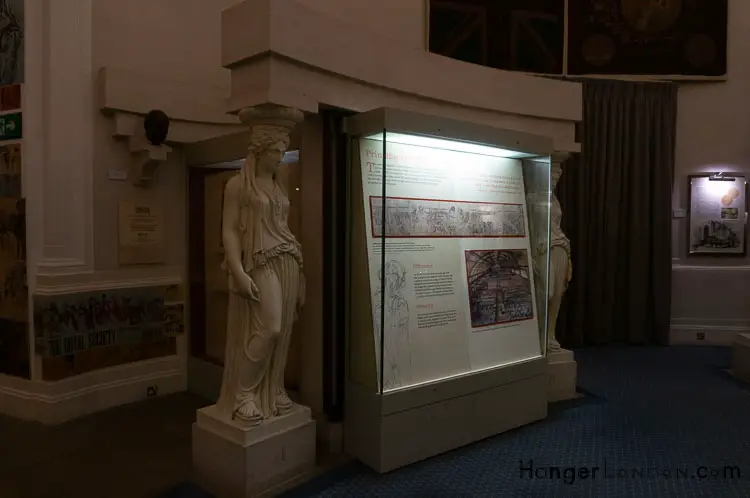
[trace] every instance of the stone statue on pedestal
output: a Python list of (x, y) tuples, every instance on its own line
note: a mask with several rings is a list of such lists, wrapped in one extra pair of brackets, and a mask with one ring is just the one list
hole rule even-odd
[(548, 351), (557, 351), (561, 349), (560, 345), (556, 338), (556, 325), (563, 296), (572, 277), (572, 266), (570, 242), (561, 229), (562, 210), (555, 192), (558, 181), (562, 173), (562, 168), (559, 162), (553, 162), (551, 174), (550, 237), (548, 304)]
[(229, 273), (229, 295), (225, 365), (220, 396), (216, 406), (221, 417), (234, 420), (245, 426), (256, 426), (264, 420), (290, 412), (293, 404), (284, 388), (284, 375), (292, 328), (305, 301), (305, 285), (301, 247), (287, 223), (290, 205), (287, 193), (276, 177), (276, 170), (290, 144), (290, 132), (304, 118), (299, 110), (269, 105), (243, 110), (239, 118), (252, 127), (249, 151), (241, 171), (227, 183), (224, 194), (222, 234), (225, 251), (224, 269)]
[[(549, 279), (540, 271), (546, 267), (547, 247), (546, 235), (537, 234), (536, 242), (532, 248), (534, 263), (535, 277), (541, 282), (540, 289), (547, 287), (547, 352), (561, 351), (561, 347), (555, 336), (556, 326), (562, 298), (572, 277), (572, 267), (570, 242), (563, 232), (560, 225), (562, 217), (561, 207), (555, 192), (558, 181), (562, 173), (561, 160), (557, 159), (552, 161), (551, 172), (550, 234), (549, 241)], [(546, 203), (546, 195), (541, 202), (537, 195), (531, 193), (529, 204), (531, 208), (539, 209), (538, 202)], [(538, 294), (538, 304), (542, 306), (543, 294)]]

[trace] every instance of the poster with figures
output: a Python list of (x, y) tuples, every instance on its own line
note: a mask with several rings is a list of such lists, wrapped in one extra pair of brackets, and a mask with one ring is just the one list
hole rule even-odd
[(35, 345), (37, 353), (43, 357), (43, 372), (45, 380), (59, 379), (101, 368), (175, 353), (175, 337), (184, 332), (184, 310), (183, 303), (170, 300), (176, 297), (179, 291), (175, 286), (120, 289), (64, 295), (35, 295), (34, 300)]
[[(388, 142), (385, 159), (381, 140), (360, 139), (359, 149), (369, 268), (375, 349), (382, 362), (377, 361), (383, 389), (387, 391), (540, 356), (533, 272), (530, 268), (529, 225), (521, 160), (459, 151), (435, 141), (435, 147)], [(385, 165), (385, 193), (383, 186)]]
[(736, 255), (745, 255), (746, 199), (746, 179), (741, 176), (717, 175), (690, 177), (689, 241), (691, 254)]
[(10, 144), (0, 145), (0, 197), (17, 198), (22, 198), (22, 146), (18, 143)]

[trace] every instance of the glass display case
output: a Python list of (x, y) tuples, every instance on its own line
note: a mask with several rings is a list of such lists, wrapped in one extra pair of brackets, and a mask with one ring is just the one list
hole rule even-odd
[[(347, 437), (352, 443), (348, 450), (378, 471), (386, 471), (545, 416), (546, 412), (546, 316), (549, 237), (551, 139), (392, 109), (381, 109), (349, 117), (346, 130), (350, 137), (348, 291)], [(457, 407), (466, 402), (475, 410), (479, 399), (493, 391), (530, 380), (525, 392), (510, 396), (523, 398), (518, 407), (529, 418), (508, 416), (506, 425), (489, 423), (482, 430)], [(427, 416), (442, 405), (442, 419), (454, 429), (430, 423), (420, 429), (393, 429), (402, 414)], [(422, 440), (434, 437), (459, 444), (435, 442), (433, 450), (402, 449), (408, 433)], [(401, 441), (389, 441), (383, 423), (401, 435)], [(380, 441), (361, 442), (363, 431), (380, 435)], [(486, 408), (490, 410), (502, 396), (499, 392)], [(455, 433), (455, 424), (465, 424), (462, 429)], [(501, 410), (514, 411), (512, 403)]]

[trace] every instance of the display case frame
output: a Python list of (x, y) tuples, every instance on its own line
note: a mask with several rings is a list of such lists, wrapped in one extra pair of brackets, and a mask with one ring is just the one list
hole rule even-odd
[[(515, 158), (541, 163), (546, 169), (546, 191), (541, 191), (542, 211), (546, 210), (546, 219), (539, 222), (536, 232), (542, 236), (546, 260), (543, 264), (543, 282), (548, 281), (550, 173), (554, 145), (551, 139), (519, 132), (394, 109), (378, 109), (346, 118), (345, 129), (350, 143), (349, 192), (347, 210), (351, 234), (347, 250), (349, 274), (347, 278), (347, 346), (344, 433), (345, 450), (379, 472), (386, 472), (546, 417), (548, 379), (546, 353), (546, 289), (533, 310), (544, 307), (544, 319), (538, 326), (538, 353), (530, 352), (521, 359), (480, 369), (461, 372), (442, 378), (432, 378), (386, 391), (383, 381), (383, 345), (376, 353), (375, 338), (367, 354), (362, 354), (362, 337), (374, 337), (371, 271), (362, 269), (363, 261), (369, 266), (371, 261), (364, 227), (365, 197), (362, 166), (359, 145), (361, 140), (382, 132), (385, 149), (386, 133), (432, 138), (501, 149), (515, 153)], [(380, 357), (375, 360), (376, 382), (362, 380), (366, 375), (355, 373), (371, 362), (372, 352)], [(530, 207), (525, 200), (526, 238), (531, 238), (528, 222)], [(387, 199), (385, 166), (383, 170), (383, 199)], [(367, 299), (369, 313), (362, 312), (361, 299)], [(381, 344), (385, 318), (380, 319)], [(362, 271), (368, 274), (366, 286), (363, 282)], [(381, 235), (385, 240), (387, 228), (381, 228)], [(531, 293), (538, 292), (532, 285)], [(529, 260), (527, 270), (533, 266)], [(384, 211), (387, 200), (382, 202)]]
[[(688, 175), (687, 190), (687, 213), (686, 236), (687, 251), (689, 256), (728, 257), (744, 257), (747, 252), (748, 186), (745, 174), (736, 172), (715, 172), (702, 174)], [(734, 217), (730, 217), (728, 222), (739, 226), (735, 228), (739, 238), (737, 247), (724, 248), (718, 247), (709, 247), (703, 244), (697, 244), (696, 224), (708, 221), (711, 226), (718, 224), (724, 225), (725, 219), (725, 211), (734, 210)], [(708, 185), (721, 187), (718, 193), (711, 195), (716, 203), (714, 207), (720, 211), (718, 218), (714, 216), (707, 216), (695, 208), (696, 203), (700, 204), (705, 202), (701, 195), (696, 195), (697, 190), (702, 190), (696, 183), (702, 181)], [(724, 199), (728, 195), (722, 195), (722, 191), (731, 189), (737, 192), (724, 203)], [(709, 230), (709, 226), (705, 226), (703, 230)], [(704, 234), (706, 239), (708, 234)]]

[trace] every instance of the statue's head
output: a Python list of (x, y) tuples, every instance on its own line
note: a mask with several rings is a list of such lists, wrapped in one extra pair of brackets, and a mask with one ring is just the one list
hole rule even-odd
[(557, 164), (553, 164), (551, 168), (551, 189), (554, 190), (561, 176), (562, 172), (562, 168), (561, 166)]
[(251, 132), (249, 154), (255, 159), (256, 171), (274, 171), (282, 159), (290, 144), (290, 136), (294, 129), (304, 118), (304, 114), (300, 110), (270, 104), (267, 104), (245, 109), (239, 113), (239, 117), (242, 122), (251, 126)]
[(290, 142), (289, 130), (279, 126), (271, 125), (260, 125), (254, 125), (252, 130), (249, 151), (255, 158), (258, 171), (274, 171), (283, 158), (284, 153), (288, 150)]

